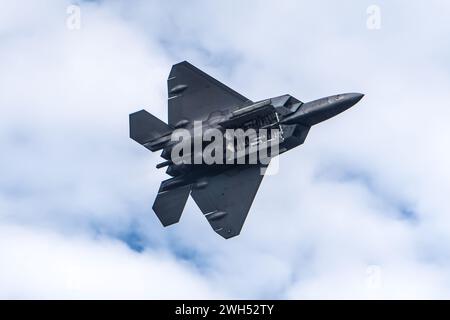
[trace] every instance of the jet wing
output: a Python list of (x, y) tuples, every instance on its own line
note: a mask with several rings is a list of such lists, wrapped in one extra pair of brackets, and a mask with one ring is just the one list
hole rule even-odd
[(253, 165), (245, 166), (237, 166), (218, 175), (208, 178), (206, 187), (199, 189), (194, 189), (190, 194), (207, 219), (214, 231), (225, 238), (230, 238), (239, 234), (243, 225), (263, 177), (261, 170), (262, 166), (258, 165)]
[(170, 125), (175, 126), (180, 120), (205, 120), (211, 112), (241, 105), (250, 100), (210, 76), (189, 63), (185, 61), (180, 63), (173, 65), (168, 79), (168, 121)]

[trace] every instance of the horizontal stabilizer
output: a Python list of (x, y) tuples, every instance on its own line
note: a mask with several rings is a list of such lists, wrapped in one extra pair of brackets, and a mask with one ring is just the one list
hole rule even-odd
[(161, 222), (164, 226), (168, 226), (179, 222), (180, 218), (191, 189), (190, 185), (179, 187), (178, 188), (165, 191), (159, 191), (155, 201), (153, 205), (153, 209)]
[(140, 111), (133, 113), (129, 115), (130, 137), (137, 142), (144, 145), (145, 144), (162, 136), (169, 134), (173, 129), (164, 122), (151, 114), (145, 110), (140, 110)]

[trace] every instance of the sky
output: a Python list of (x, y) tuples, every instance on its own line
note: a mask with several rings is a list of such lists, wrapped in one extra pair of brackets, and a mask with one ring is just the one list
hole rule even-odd
[[(450, 299), (450, 126), (450, 84), (449, 3), (444, 1), (243, 1), (80, 1), (43, 0), (23, 1), (0, 0), (0, 169), (0, 298), (9, 299), (184, 299)], [(240, 236), (225, 241), (215, 233), (190, 198), (179, 224), (163, 229), (151, 208), (164, 172), (154, 168), (159, 158), (129, 138), (128, 114), (144, 108), (166, 121), (167, 105), (166, 80), (171, 66), (185, 59), (254, 101), (289, 93), (304, 102), (343, 92), (364, 92), (364, 99), (347, 112), (312, 128), (304, 145), (280, 156), (279, 173), (264, 178)]]

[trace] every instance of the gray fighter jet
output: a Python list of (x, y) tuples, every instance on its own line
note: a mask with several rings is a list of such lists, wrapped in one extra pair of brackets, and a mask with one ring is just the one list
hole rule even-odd
[[(271, 149), (266, 152), (266, 160), (302, 144), (312, 126), (333, 117), (351, 107), (363, 98), (363, 94), (357, 93), (339, 94), (304, 103), (289, 95), (284, 95), (256, 102), (253, 102), (192, 65), (185, 61), (172, 66), (168, 79), (168, 124), (144, 110), (130, 114), (129, 118), (131, 138), (153, 152), (161, 150), (164, 161), (155, 167), (159, 168), (168, 167), (166, 173), (172, 178), (162, 181), (153, 208), (163, 226), (169, 226), (179, 221), (187, 199), (190, 194), (214, 230), (224, 238), (230, 238), (239, 234), (263, 177), (263, 169), (268, 165), (268, 161), (259, 161), (255, 163), (215, 163), (211, 164), (190, 162), (184, 160), (192, 158), (192, 154), (181, 154), (183, 161), (173, 159), (174, 148), (183, 141), (173, 139), (173, 133), (181, 129), (194, 134), (195, 123), (201, 123), (202, 133), (212, 128), (224, 132), (229, 129), (253, 129), (257, 132), (256, 137), (246, 139), (241, 146), (245, 157), (249, 157), (251, 146), (272, 139), (266, 132), (263, 140), (259, 134), (264, 129), (277, 129), (278, 153), (272, 154)], [(234, 141), (231, 146), (238, 149)], [(224, 149), (230, 146), (226, 143)]]

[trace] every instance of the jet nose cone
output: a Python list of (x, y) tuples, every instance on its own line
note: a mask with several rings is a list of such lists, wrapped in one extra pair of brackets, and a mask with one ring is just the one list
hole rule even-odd
[(348, 95), (347, 93), (347, 98), (349, 102), (350, 102), (352, 106), (360, 101), (364, 96), (364, 94), (358, 93), (349, 93)]
[(341, 94), (329, 97), (328, 100), (329, 107), (338, 110), (340, 110), (340, 112), (344, 111), (350, 108), (360, 101), (363, 97), (364, 95), (360, 93), (344, 93), (346, 94)]
[(364, 95), (360, 93), (344, 93), (323, 98), (306, 103), (293, 114), (283, 119), (280, 123), (287, 124), (302, 124), (311, 126), (331, 118), (352, 107), (362, 99)]

